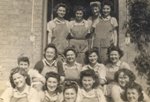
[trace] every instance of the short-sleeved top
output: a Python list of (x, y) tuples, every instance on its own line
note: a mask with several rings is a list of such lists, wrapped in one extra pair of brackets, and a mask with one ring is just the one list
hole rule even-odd
[[(40, 102), (40, 97), (39, 99), (38, 94), (36, 90), (31, 87), (27, 85), (26, 85), (24, 90), (22, 91), (24, 92), (19, 92), (18, 90), (14, 88), (10, 88), (6, 89), (2, 95), (1, 95), (0, 99), (4, 100), (2, 101), (5, 102), (12, 102), (12, 97), (14, 100), (14, 97), (16, 101), (17, 100), (17, 98), (19, 102), (20, 102), (19, 99), (22, 102), (25, 102), (23, 100), (24, 100), (25, 96), (27, 98), (25, 100), (29, 102)], [(21, 99), (23, 99), (22, 101)]]
[(63, 65), (64, 72), (65, 74), (65, 78), (71, 80), (79, 80), (80, 76), (80, 73), (82, 69), (82, 65), (76, 62), (75, 62), (73, 66), (70, 66), (68, 63), (64, 62)]
[(106, 102), (105, 96), (104, 96), (103, 92), (99, 89), (93, 89), (88, 92), (83, 89), (79, 89), (79, 94), (78, 92), (79, 95), (78, 96), (80, 101), (78, 102)]
[(127, 68), (125, 69), (130, 69), (130, 66), (125, 62), (119, 60), (115, 65), (111, 63), (107, 63), (106, 66), (107, 70), (106, 68), (106, 78), (108, 82), (110, 82), (114, 80), (114, 76), (115, 72), (116, 72), (120, 69)]
[(72, 34), (73, 38), (78, 39), (85, 39), (85, 38), (88, 32), (89, 33), (90, 32), (90, 28), (88, 22), (88, 21), (83, 19), (81, 22), (77, 22), (76, 20), (73, 20), (69, 22), (70, 28), (70, 33)]
[(90, 27), (94, 27), (99, 23), (99, 19), (101, 16), (101, 14), (95, 19), (94, 20), (92, 16), (87, 19), (89, 20), (87, 20)]
[(64, 76), (63, 67), (63, 65), (61, 61), (55, 60), (54, 59), (53, 63), (49, 64), (51, 63), (47, 63), (49, 62), (44, 58), (42, 58), (44, 59), (36, 63), (35, 67), (33, 68), (36, 70), (44, 76), (45, 76), (47, 72), (53, 72), (57, 73), (61, 76)]
[(59, 18), (56, 18), (52, 20), (47, 23), (47, 29), (49, 33), (48, 43), (49, 42), (50, 44), (51, 40), (51, 37), (56, 35), (53, 35), (54, 29), (55, 29), (57, 25), (61, 25), (62, 24), (66, 26), (66, 30), (69, 32), (70, 27), (69, 26), (69, 21), (65, 20), (62, 20), (64, 21), (57, 19)]
[(100, 79), (102, 79), (106, 80), (105, 76), (106, 78), (106, 69), (105, 65), (98, 63), (96, 63), (94, 67), (93, 65), (93, 67), (88, 64), (89, 65), (85, 65), (82, 69), (82, 71), (85, 70), (90, 69), (94, 70)]

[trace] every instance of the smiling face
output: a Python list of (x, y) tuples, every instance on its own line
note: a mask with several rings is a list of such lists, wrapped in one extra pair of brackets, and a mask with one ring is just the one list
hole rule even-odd
[(140, 95), (139, 94), (137, 90), (133, 88), (131, 89), (127, 89), (127, 93), (125, 94), (127, 94), (127, 98), (128, 102), (139, 102), (138, 99)]
[(16, 88), (21, 89), (23, 89), (25, 87), (26, 83), (26, 77), (20, 74), (20, 73), (16, 73), (11, 77), (13, 78), (13, 82), (14, 82)]
[(92, 64), (96, 64), (97, 63), (98, 57), (96, 53), (94, 52), (93, 52), (89, 55), (88, 59), (89, 57), (89, 62)]
[(65, 90), (64, 93), (64, 98), (65, 102), (75, 102), (77, 95), (76, 91), (74, 90), (76, 89), (70, 88), (69, 88)]
[(68, 63), (74, 63), (76, 58), (76, 56), (74, 52), (75, 51), (70, 50), (68, 51), (67, 51), (66, 55), (66, 59)]
[(106, 17), (110, 15), (111, 9), (110, 5), (104, 5), (102, 9), (103, 16)]
[(118, 82), (121, 87), (125, 87), (126, 85), (130, 80), (129, 81), (129, 76), (125, 75), (124, 72), (121, 72), (118, 77)]
[(58, 80), (56, 78), (50, 77), (49, 77), (47, 81), (47, 87), (48, 91), (53, 92), (55, 92), (58, 86)]
[(99, 16), (100, 15), (100, 11), (99, 7), (95, 6), (92, 8), (92, 12), (94, 16)]
[(82, 80), (82, 84), (84, 89), (88, 91), (92, 89), (93, 85), (95, 82), (95, 80), (90, 76), (84, 76)]
[(110, 54), (110, 61), (114, 64), (116, 64), (119, 60), (120, 56), (118, 52), (119, 51), (111, 51)]
[(66, 13), (66, 8), (61, 6), (57, 9), (57, 16), (61, 18), (65, 18), (64, 17)]
[(84, 15), (82, 10), (79, 10), (75, 12), (75, 16), (77, 21), (81, 21), (83, 19), (83, 15)]
[(28, 62), (22, 61), (20, 61), (18, 65), (19, 67), (25, 69), (27, 71), (29, 67), (29, 66)]
[(45, 57), (47, 61), (51, 61), (54, 60), (55, 55), (56, 57), (55, 49), (50, 47), (48, 48), (47, 49), (45, 53)]

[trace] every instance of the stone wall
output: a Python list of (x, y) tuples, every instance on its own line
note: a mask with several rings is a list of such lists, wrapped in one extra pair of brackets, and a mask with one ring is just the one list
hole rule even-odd
[(42, 44), (42, 20), (43, 4), (43, 0), (35, 0), (34, 7), (33, 26), (33, 33), (32, 33), (35, 38), (35, 40), (33, 41), (31, 41), (31, 28), (32, 8), (32, 0), (0, 0), (0, 79), (2, 83), (4, 79), (5, 80), (8, 79), (10, 69), (17, 66), (17, 60), (18, 56), (23, 55), (25, 55), (29, 57), (30, 58), (31, 66), (31, 67), (41, 58)]

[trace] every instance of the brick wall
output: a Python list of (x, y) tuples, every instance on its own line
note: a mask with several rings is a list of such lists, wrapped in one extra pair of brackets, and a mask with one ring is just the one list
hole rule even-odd
[(43, 0), (35, 0), (34, 9), (34, 15), (33, 30), (33, 34), (35, 38), (35, 40), (33, 43), (30, 39), (31, 33), (31, 25), (32, 5), (32, 0), (0, 0), (0, 68), (0, 80), (7, 79), (9, 74), (7, 73), (9, 72), (11, 68), (15, 67), (17, 64), (17, 57), (23, 54), (29, 56), (31, 63), (31, 68), (41, 57), (42, 31), (42, 8)]

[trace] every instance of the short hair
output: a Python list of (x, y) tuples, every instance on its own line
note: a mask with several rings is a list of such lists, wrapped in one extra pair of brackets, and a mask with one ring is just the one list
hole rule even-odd
[(100, 59), (99, 52), (99, 48), (95, 47), (85, 52), (85, 60), (84, 58), (85, 64), (89, 64), (90, 63), (89, 58), (89, 57), (92, 53), (96, 53), (96, 54), (98, 57), (97, 62), (101, 63), (99, 62), (101, 62)]
[(121, 69), (120, 69), (115, 73), (114, 78), (115, 81), (118, 82), (118, 78), (121, 72), (122, 74), (122, 72), (129, 77), (129, 83), (132, 82), (134, 82), (136, 78), (134, 73), (130, 70), (125, 68)]
[(64, 3), (58, 3), (55, 7), (54, 9), (55, 15), (59, 7), (64, 7), (66, 10), (66, 14), (70, 12), (69, 11), (68, 6)]
[(18, 67), (15, 68), (13, 68), (10, 73), (10, 78), (9, 76), (10, 82), (12, 87), (15, 88), (17, 86), (14, 84), (13, 75), (17, 73), (18, 73), (27, 78), (25, 80), (27, 85), (31, 85), (30, 77), (27, 72), (26, 70), (25, 72), (25, 69)]
[(78, 11), (82, 11), (83, 13), (83, 17), (85, 14), (85, 8), (82, 6), (76, 6), (74, 9), (74, 14)]
[(76, 92), (77, 94), (78, 90), (78, 86), (77, 82), (73, 81), (65, 81), (63, 90), (63, 94), (67, 89), (74, 89)]
[(128, 101), (127, 98), (127, 93), (128, 89), (134, 89), (138, 92), (139, 96), (138, 100), (139, 102), (143, 101), (144, 97), (143, 96), (143, 92), (142, 94), (143, 89), (142, 89), (141, 85), (135, 82), (133, 82), (131, 83), (126, 86), (125, 93), (125, 100)]
[(102, 9), (105, 5), (109, 5), (112, 10), (113, 4), (110, 0), (104, 0), (101, 5)]
[(60, 92), (61, 91), (59, 86), (60, 84), (60, 75), (58, 73), (52, 72), (48, 72), (48, 74), (47, 72), (45, 76), (46, 82), (44, 87), (44, 91), (45, 90), (49, 89), (47, 87), (47, 80), (51, 77), (57, 79), (58, 85), (56, 89), (56, 92)]
[(124, 54), (124, 52), (119, 48), (121, 47), (116, 46), (113, 46), (109, 47), (107, 51), (108, 57), (109, 59), (110, 57), (110, 53), (113, 51), (117, 51), (119, 53), (120, 57), (118, 58), (122, 58)]
[(75, 48), (71, 47), (69, 47), (65, 49), (64, 52), (64, 56), (66, 57), (68, 51), (73, 51), (74, 52), (76, 57), (77, 57), (77, 50), (76, 52)]
[(90, 4), (91, 8), (92, 8), (96, 7), (101, 8), (101, 2), (97, 1), (93, 1), (95, 2), (90, 2)]
[(92, 88), (96, 88), (99, 84), (99, 79), (94, 70), (90, 69), (89, 69), (82, 71), (80, 74), (80, 81), (79, 79), (80, 83), (80, 86), (83, 87), (82, 81), (83, 79), (83, 77), (92, 77), (93, 79), (94, 81), (95, 79), (95, 82), (92, 87)]
[(44, 57), (45, 57), (46, 52), (48, 48), (53, 48), (55, 50), (55, 54), (54, 61), (56, 59), (58, 55), (57, 54), (58, 52), (56, 47), (53, 43), (49, 43), (44, 50)]
[(27, 62), (29, 66), (30, 64), (30, 62), (28, 57), (22, 56), (18, 58), (18, 64), (21, 62)]

